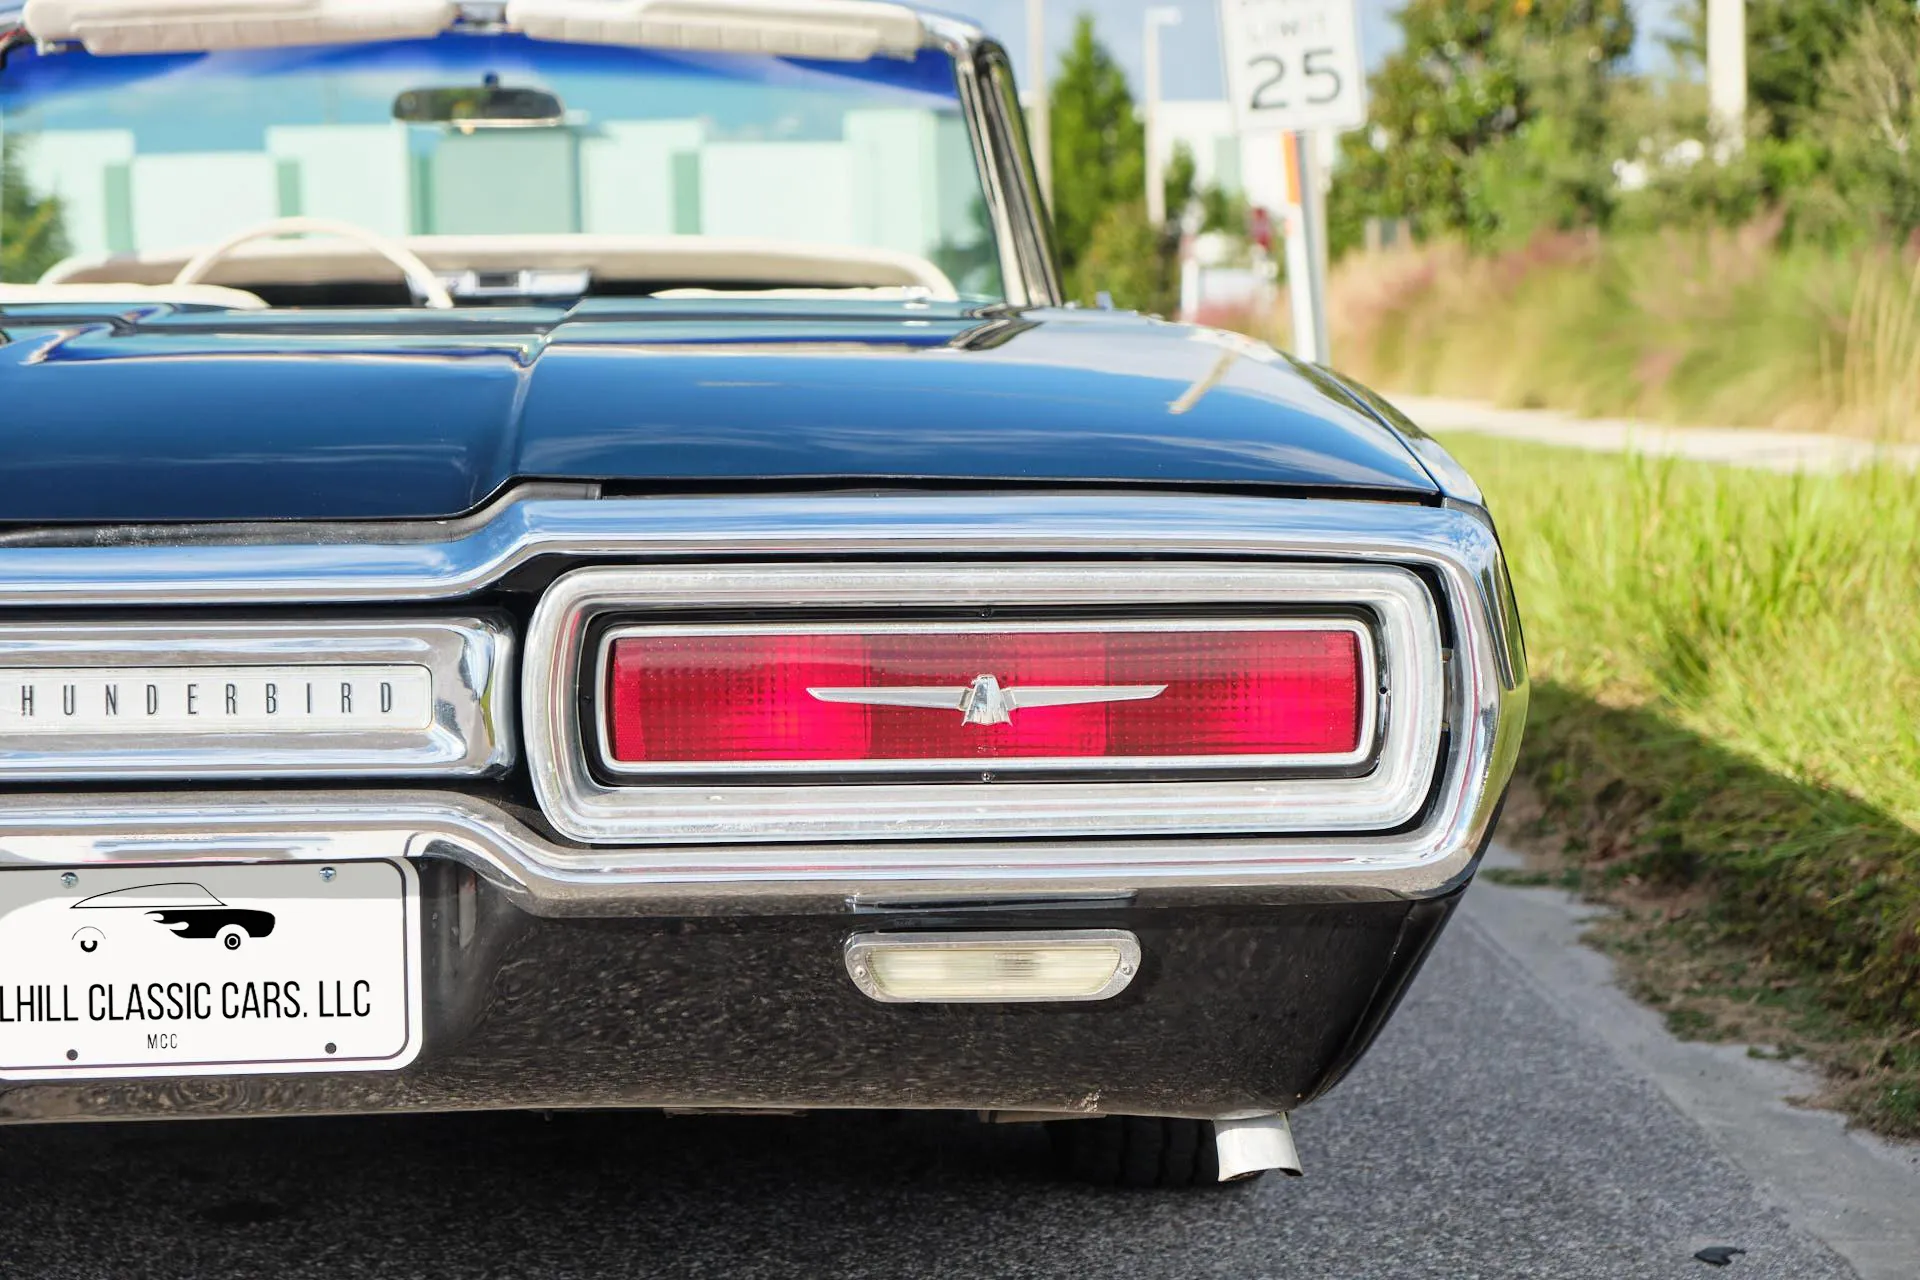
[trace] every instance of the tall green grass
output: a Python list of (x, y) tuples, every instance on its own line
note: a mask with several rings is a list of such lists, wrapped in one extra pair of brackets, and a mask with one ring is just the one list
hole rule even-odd
[(1486, 488), (1509, 553), (1539, 692), (1521, 767), (1550, 801), (1590, 870), (1632, 878), (1705, 903), (1694, 924), (1796, 974), (1820, 1002), (1871, 1033), (1895, 1037), (1909, 1073), (1904, 1113), (1882, 1108), (1890, 1128), (1920, 1129), (1920, 929), (1920, 476), (1884, 467), (1844, 476), (1793, 476), (1461, 437), (1448, 443)]
[(1487, 489), (1506, 536), (1538, 673), (1604, 701), (1649, 705), (1789, 778), (1862, 796), (1909, 825), (1920, 827), (1920, 475), (1879, 467), (1844, 476), (1783, 475), (1665, 460), (1601, 455), (1458, 437), (1449, 442)]
[(1438, 245), (1345, 260), (1329, 286), (1339, 365), (1372, 385), (1412, 392), (1485, 399), (1508, 406), (1551, 407), (1591, 416), (1634, 416), (1669, 422), (1764, 426), (1920, 440), (1920, 264), (1892, 250), (1781, 246), (1768, 225), (1734, 231), (1695, 231), (1606, 239), (1592, 233), (1562, 233), (1500, 255), (1473, 255), (1456, 246)]

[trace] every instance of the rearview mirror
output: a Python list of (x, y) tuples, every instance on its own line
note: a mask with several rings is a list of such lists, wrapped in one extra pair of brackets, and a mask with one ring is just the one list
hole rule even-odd
[(492, 76), (480, 86), (417, 89), (400, 93), (393, 106), (394, 119), (411, 124), (436, 124), (466, 132), (484, 129), (551, 128), (564, 124), (566, 112), (561, 100), (552, 93), (541, 89), (503, 87)]

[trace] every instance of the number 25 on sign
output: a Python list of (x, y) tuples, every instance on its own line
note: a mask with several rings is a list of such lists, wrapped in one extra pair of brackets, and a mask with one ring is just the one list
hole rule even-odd
[(1323, 129), (1339, 131), (1358, 127), (1366, 121), (1366, 92), (1355, 0), (1220, 0), (1223, 42), (1226, 54), (1230, 92), (1242, 132), (1300, 132)]

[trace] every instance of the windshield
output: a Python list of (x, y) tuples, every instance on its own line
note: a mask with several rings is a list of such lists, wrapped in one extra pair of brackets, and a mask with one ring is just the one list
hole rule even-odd
[[(1002, 297), (998, 255), (949, 55), (850, 63), (544, 43), (517, 36), (458, 34), (408, 43), (110, 58), (17, 49), (0, 75), (5, 192), (0, 204), (0, 264), (9, 278), (29, 281), (64, 259), (49, 280), (163, 283), (194, 250), (282, 217), (325, 218), (404, 242), (444, 278), (475, 296), (538, 293), (646, 293), (704, 283), (720, 288), (907, 286), (988, 302)], [(255, 289), (274, 303), (367, 302), (349, 246), (282, 240), (223, 264), (207, 281)], [(467, 260), (417, 237), (487, 238)], [(721, 261), (653, 251), (724, 248)], [(739, 241), (767, 242), (764, 262), (746, 253)], [(376, 287), (391, 291), (399, 277), (383, 265)], [(137, 254), (160, 265), (100, 265)]]

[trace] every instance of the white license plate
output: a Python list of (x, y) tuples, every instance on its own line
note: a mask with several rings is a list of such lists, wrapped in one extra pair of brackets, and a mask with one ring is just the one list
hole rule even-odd
[(42, 1079), (392, 1070), (406, 1065), (419, 1052), (422, 1022), (418, 880), (412, 865), (394, 860), (330, 864), (196, 865), (75, 869), (71, 886), (57, 868), (0, 871), (0, 1079)]

